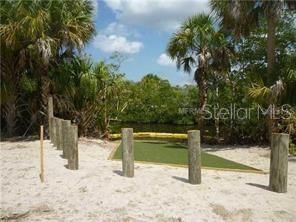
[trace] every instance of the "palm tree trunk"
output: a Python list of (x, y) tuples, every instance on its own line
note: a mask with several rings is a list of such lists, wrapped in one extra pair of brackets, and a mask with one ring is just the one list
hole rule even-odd
[(16, 103), (15, 99), (12, 99), (12, 101), (6, 102), (8, 103), (4, 105), (5, 115), (4, 113), (5, 117), (7, 130), (7, 136), (10, 137), (15, 136), (16, 122)]
[[(215, 122), (216, 134), (216, 138), (218, 144), (219, 142), (219, 136), (220, 130), (219, 126), (220, 120), (218, 115), (216, 118), (215, 116)], [(216, 88), (216, 94), (217, 104), (219, 108), (219, 89), (217, 85)]]
[(275, 52), (276, 30), (276, 20), (275, 13), (274, 13), (270, 11), (267, 19), (267, 59), (267, 64), (268, 74), (272, 74), (274, 68), (275, 60)]
[(197, 76), (197, 83), (199, 90), (199, 109), (197, 117), (198, 121), (198, 127), (200, 131), (201, 137), (201, 141), (204, 141), (204, 114), (207, 103), (207, 87), (206, 74), (204, 70), (203, 69), (199, 69), (198, 72), (199, 72)]
[[(274, 13), (270, 10), (268, 14), (267, 21), (267, 65), (268, 73), (269, 75), (273, 75), (275, 60), (275, 47), (276, 35), (275, 36), (276, 29), (275, 31), (276, 25), (276, 20), (275, 13)], [(268, 142), (269, 140), (270, 142), (273, 129), (273, 122), (269, 115), (268, 114), (267, 121), (267, 126), (268, 130), (267, 134)]]
[(267, 131), (266, 136), (267, 141), (271, 142), (271, 138), (273, 131), (273, 115), (274, 109), (273, 111), (273, 105), (270, 105), (271, 108), (272, 106), (272, 110), (271, 111), (269, 110), (271, 113), (268, 113), (268, 114), (266, 118)]
[[(48, 99), (50, 92), (50, 81), (47, 75), (47, 69), (45, 70), (46, 74), (43, 73), (41, 76), (41, 105), (40, 110), (41, 115), (40, 117), (41, 123), (44, 127), (46, 137), (48, 134)], [(42, 70), (43, 72), (45, 71), (43, 70)]]

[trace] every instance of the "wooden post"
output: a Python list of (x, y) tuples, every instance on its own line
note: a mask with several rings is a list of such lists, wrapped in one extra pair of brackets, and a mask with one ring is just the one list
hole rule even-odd
[(53, 127), (54, 129), (53, 124), (54, 124), (53, 121), (53, 117), (52, 117), (50, 118), (49, 119), (49, 138), (51, 143), (53, 144)]
[(62, 125), (63, 119), (58, 119), (59, 123), (59, 135), (58, 133), (59, 139), (59, 146), (58, 150), (63, 150), (63, 132)]
[(194, 184), (201, 184), (201, 157), (200, 138), (200, 131), (198, 130), (190, 130), (192, 131), (188, 131), (188, 167), (189, 179), (189, 183)]
[(69, 127), (70, 135), (69, 133), (71, 141), (71, 146), (69, 150), (68, 167), (69, 169), (74, 170), (78, 170), (79, 166), (79, 156), (78, 149), (78, 126), (76, 125), (72, 125)]
[(49, 138), (52, 139), (52, 124), (51, 119), (54, 115), (53, 114), (53, 100), (52, 96), (49, 96), (48, 99), (48, 127), (49, 125), (48, 132)]
[(62, 143), (63, 139), (62, 130), (62, 119), (58, 118), (55, 119), (57, 119), (56, 122), (57, 120), (56, 131), (57, 147), (58, 150), (62, 150)]
[(68, 158), (69, 149), (71, 146), (71, 144), (69, 140), (69, 134), (71, 123), (71, 121), (69, 120), (62, 120), (62, 132), (63, 138), (62, 143), (63, 143), (62, 147), (63, 151), (63, 158)]
[(134, 175), (134, 154), (133, 135), (133, 129), (131, 128), (122, 128), (122, 162), (123, 176), (128, 177), (133, 177)]
[(43, 125), (41, 125), (40, 128), (40, 177), (42, 184), (44, 181), (44, 157), (43, 142), (44, 132)]
[(270, 171), (269, 186), (272, 191), (280, 193), (284, 193), (287, 192), (287, 188), (288, 166), (288, 158), (289, 138), (289, 134), (277, 133), (273, 133), (271, 139), (271, 152), (270, 167)]
[(57, 118), (53, 117), (52, 118), (52, 142), (55, 147), (57, 147)]

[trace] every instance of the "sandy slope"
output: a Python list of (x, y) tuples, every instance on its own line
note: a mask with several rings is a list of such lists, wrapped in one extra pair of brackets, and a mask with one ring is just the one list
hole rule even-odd
[[(49, 141), (45, 141), (46, 169), (46, 184), (41, 184), (39, 178), (39, 142), (1, 142), (1, 202), (0, 217), (2, 218), (20, 215), (15, 221), (76, 221), (80, 222), (91, 221), (211, 221), (296, 221), (296, 161), (289, 161), (289, 185), (287, 194), (279, 194), (268, 191), (265, 187), (268, 183), (268, 175), (206, 170), (202, 172), (202, 184), (193, 186), (187, 183), (187, 169), (164, 166), (136, 164), (135, 178), (125, 178), (120, 176), (121, 162), (107, 160), (113, 144), (107, 144), (97, 140), (82, 139), (79, 144), (80, 154), (80, 169), (76, 171), (71, 171), (65, 168), (66, 161), (60, 157), (61, 152), (52, 147)], [(210, 149), (215, 154), (266, 170), (269, 166), (268, 149), (256, 147), (250, 148), (243, 147), (237, 148), (229, 147), (218, 151)]]

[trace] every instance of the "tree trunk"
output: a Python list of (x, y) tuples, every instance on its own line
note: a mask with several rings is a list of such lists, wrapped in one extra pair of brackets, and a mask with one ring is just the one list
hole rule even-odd
[[(267, 20), (267, 68), (269, 76), (273, 75), (274, 70), (274, 66), (276, 59), (275, 45), (276, 43), (276, 14), (273, 9), (271, 9), (268, 11)], [(273, 129), (273, 121), (272, 119), (268, 114), (267, 119), (267, 129), (268, 127), (267, 137), (269, 142), (271, 141), (271, 137)]]
[(267, 64), (268, 74), (270, 74), (271, 75), (273, 71), (275, 62), (275, 50), (276, 32), (276, 16), (272, 9), (270, 9), (268, 13), (267, 22)]
[[(215, 121), (216, 137), (217, 142), (218, 144), (220, 140), (219, 139), (220, 128), (219, 126), (220, 120), (218, 115), (216, 118), (215, 116)], [(216, 89), (216, 93), (217, 105), (219, 109), (219, 89), (217, 85)]]
[[(227, 138), (225, 138), (225, 136), (224, 135), (224, 139), (229, 142), (233, 142), (233, 137), (234, 131), (233, 133), (234, 126), (234, 122), (232, 117), (230, 117), (229, 120), (229, 122), (227, 120), (227, 124), (229, 123), (229, 125), (227, 125)], [(229, 72), (228, 77), (231, 90), (231, 102), (230, 107), (232, 110), (232, 104), (236, 103), (235, 102), (235, 86), (231, 75)], [(244, 71), (244, 66), (243, 69)]]
[(269, 143), (271, 140), (271, 138), (273, 130), (273, 121), (271, 117), (269, 116), (271, 115), (267, 115), (266, 120), (267, 130), (266, 135), (266, 139)]
[(14, 136), (15, 135), (16, 121), (16, 103), (15, 99), (12, 100), (5, 104), (5, 117), (7, 129), (7, 136), (10, 137)]
[(104, 99), (105, 97), (104, 102), (104, 126), (105, 124), (104, 130), (104, 134), (107, 139), (109, 136), (109, 124), (110, 122), (109, 117), (107, 111), (107, 87), (105, 87), (104, 94)]
[(52, 134), (51, 119), (52, 118), (54, 117), (53, 104), (53, 98), (54, 97), (50, 96), (48, 98), (48, 123), (49, 127), (48, 128), (49, 137), (51, 140)]
[(203, 143), (204, 139), (204, 114), (207, 103), (207, 86), (206, 73), (203, 68), (200, 68), (198, 71), (197, 79), (197, 83), (199, 90), (199, 108), (197, 117), (198, 119), (198, 127), (200, 131), (201, 135), (201, 140)]
[(45, 136), (48, 136), (48, 98), (50, 94), (50, 90), (49, 85), (50, 87), (50, 81), (48, 77), (47, 76), (47, 68), (45, 71), (45, 69), (41, 71), (46, 72), (41, 75), (41, 105), (40, 109), (41, 113), (40, 119), (41, 117), (41, 123), (44, 127), (45, 131)]

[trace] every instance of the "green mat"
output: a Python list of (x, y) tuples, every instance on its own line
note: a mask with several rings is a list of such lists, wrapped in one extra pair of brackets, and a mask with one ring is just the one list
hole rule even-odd
[[(134, 145), (135, 161), (141, 161), (158, 163), (186, 165), (188, 164), (188, 155), (187, 148), (184, 144), (164, 141), (134, 141)], [(231, 169), (261, 171), (251, 167), (229, 160), (219, 157), (215, 155), (204, 152), (202, 152), (202, 166), (205, 167)], [(122, 145), (120, 144), (113, 157), (113, 159), (121, 159), (122, 151)]]

